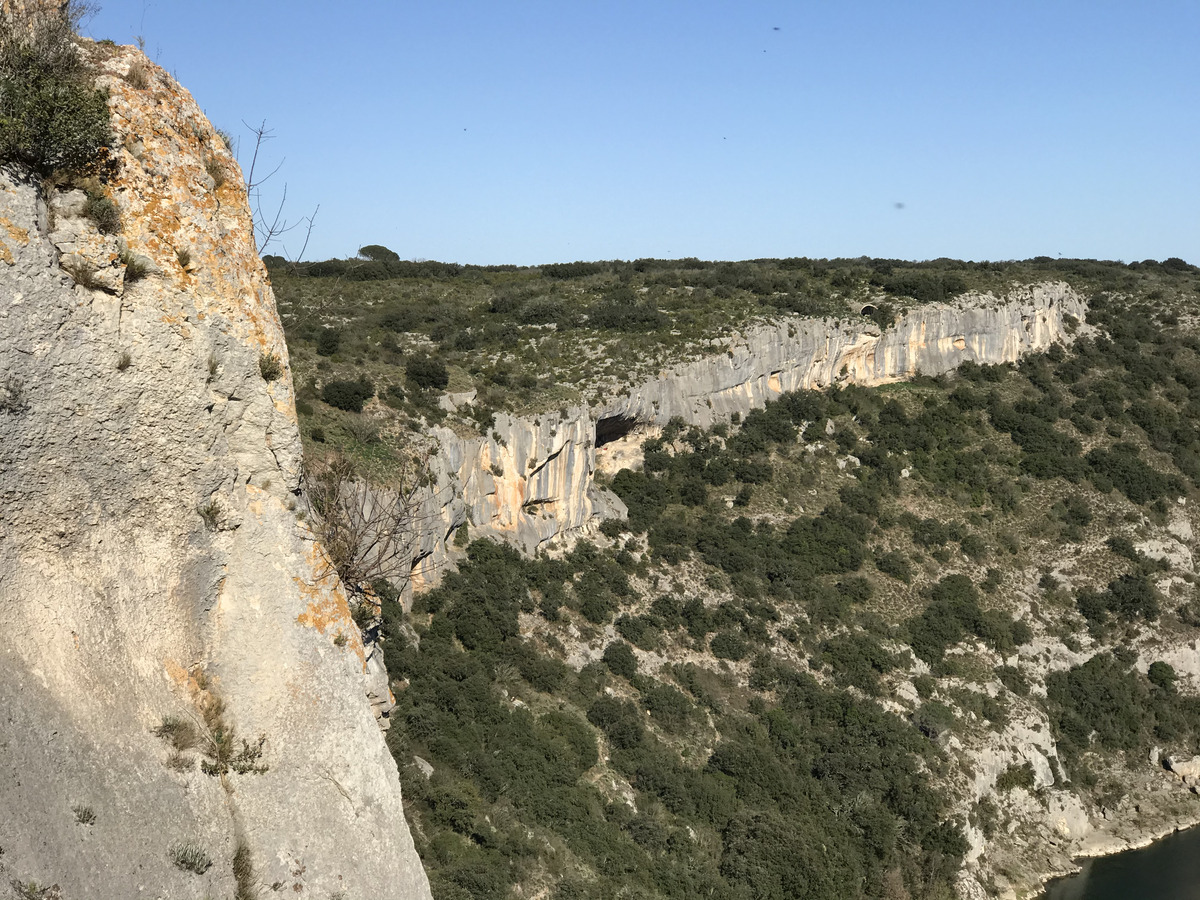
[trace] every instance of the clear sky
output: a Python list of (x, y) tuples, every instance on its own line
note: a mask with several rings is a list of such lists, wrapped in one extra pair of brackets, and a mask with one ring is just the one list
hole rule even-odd
[[(307, 259), (352, 255), (364, 243), (384, 244), (404, 257), (486, 264), (695, 256), (712, 260), (789, 256), (1002, 259), (1047, 255), (1132, 260), (1178, 256), (1200, 264), (1200, 3), (1195, 0), (903, 0), (784, 2), (528, 0), (346, 0), (336, 3), (301, 0), (100, 0), (102, 8), (83, 31), (124, 44), (141, 34), (150, 57), (176, 75), (217, 125), (248, 142), (242, 122), (266, 122), (276, 135), (267, 151), (284, 165), (270, 187), (288, 186), (288, 211), (296, 218), (321, 205)], [(300, 249), (294, 232), (284, 243), (290, 255)]]

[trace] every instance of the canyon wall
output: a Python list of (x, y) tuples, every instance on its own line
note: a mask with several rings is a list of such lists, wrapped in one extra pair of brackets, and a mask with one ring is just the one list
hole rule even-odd
[(803, 389), (820, 389), (836, 384), (875, 386), (908, 379), (918, 374), (939, 375), (970, 361), (981, 364), (1013, 363), (1024, 354), (1047, 349), (1053, 342), (1070, 340), (1069, 316), (1081, 321), (1087, 309), (1084, 300), (1065, 283), (1048, 283), (1015, 288), (1004, 296), (968, 294), (955, 303), (916, 306), (882, 332), (867, 320), (842, 321), (789, 318), (755, 327), (731, 338), (727, 352), (681, 365), (631, 390), (629, 394), (594, 411), (600, 435), (613, 434), (599, 454), (599, 467), (612, 471), (640, 456), (640, 442), (675, 415), (702, 427), (761, 406), (781, 393)]
[(430, 895), (402, 810), (399, 776), (365, 694), (378, 688), (343, 591), (298, 509), (301, 455), (287, 353), (237, 163), (189, 94), (136, 50), (94, 45), (88, 49), (109, 96), (119, 174), (102, 187), (120, 212), (120, 226), (101, 233), (81, 191), (50, 191), (17, 169), (0, 170), (0, 627), (6, 637), (0, 655), (0, 882), (55, 884), (70, 898), (231, 896), (241, 888), (285, 890), (288, 896), (425, 898)]
[(595, 485), (594, 422), (586, 408), (574, 407), (526, 418), (497, 414), (488, 437), (462, 437), (443, 427), (432, 432), (438, 448), (428, 464), (433, 485), (423, 495), (418, 517), (418, 544), (413, 573), (413, 586), (418, 589), (435, 582), (452, 555), (453, 539), (465, 525), (467, 539), (486, 534), (510, 542), (529, 554), (558, 535), (577, 533), (609, 517), (624, 518), (625, 508), (619, 498)]
[(453, 536), (465, 523), (468, 536), (487, 535), (510, 541), (530, 553), (559, 535), (587, 532), (605, 518), (625, 515), (620, 499), (595, 485), (595, 473), (641, 464), (641, 444), (675, 416), (703, 427), (762, 406), (783, 392), (842, 384), (878, 385), (951, 371), (967, 360), (982, 364), (1007, 363), (1071, 338), (1072, 322), (1082, 320), (1087, 309), (1083, 298), (1062, 282), (1015, 288), (1003, 297), (970, 294), (954, 304), (933, 304), (915, 307), (882, 332), (870, 320), (840, 321), (786, 317), (730, 337), (727, 351), (688, 362), (630, 389), (627, 394), (596, 409), (569, 408), (524, 418), (498, 414), (488, 437), (462, 437), (443, 427), (432, 432), (439, 448), (430, 461), (434, 484), (422, 499), (414, 581), (417, 590), (434, 582), (453, 555)]

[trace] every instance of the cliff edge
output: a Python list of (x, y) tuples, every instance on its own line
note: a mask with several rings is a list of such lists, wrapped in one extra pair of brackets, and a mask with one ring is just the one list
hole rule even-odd
[(367, 658), (341, 586), (303, 519), (299, 491), (301, 454), (286, 347), (267, 276), (256, 251), (250, 211), (237, 162), (189, 94), (133, 48), (89, 47), (109, 99), (119, 173), (101, 186), (120, 220), (98, 223), (83, 191), (46, 189), (15, 168), (0, 171), (0, 629), (6, 635), (0, 663), (0, 881), (60, 885), (63, 898), (252, 896), (274, 890), (300, 897), (429, 897), (428, 886), (405, 821), (397, 772), (367, 699)]

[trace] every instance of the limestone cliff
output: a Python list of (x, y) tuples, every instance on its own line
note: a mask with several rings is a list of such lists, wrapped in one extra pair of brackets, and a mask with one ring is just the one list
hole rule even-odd
[(876, 385), (951, 371), (964, 362), (1004, 363), (1070, 338), (1069, 321), (1083, 319), (1086, 309), (1083, 299), (1064, 283), (1049, 283), (1017, 288), (1005, 296), (971, 295), (954, 304), (932, 304), (915, 308), (882, 332), (866, 319), (851, 322), (790, 317), (752, 328), (730, 339), (727, 351), (688, 362), (628, 391), (624, 397), (595, 409), (565, 408), (528, 419), (499, 414), (487, 438), (464, 438), (443, 427), (433, 432), (438, 448), (431, 461), (434, 484), (424, 498), (419, 517), (421, 525), (414, 574), (417, 587), (433, 582), (451, 557), (451, 536), (465, 523), (472, 534), (484, 534), (510, 540), (529, 553), (555, 537), (585, 531), (607, 517), (625, 515), (620, 500), (594, 483), (595, 473), (640, 465), (642, 443), (675, 415), (701, 427), (761, 407), (782, 392), (848, 383)]
[(418, 588), (434, 581), (450, 556), (449, 544), (457, 529), (466, 524), (468, 535), (485, 534), (509, 541), (530, 553), (554, 537), (579, 531), (608, 517), (624, 517), (624, 505), (616, 496), (595, 485), (594, 423), (587, 410), (576, 406), (529, 419), (498, 414), (488, 438), (462, 437), (443, 427), (433, 433), (439, 451), (430, 459), (431, 488), (424, 496), (418, 519), (420, 526), (413, 581)]
[(987, 364), (1014, 362), (1025, 353), (1047, 349), (1052, 343), (1069, 339), (1066, 317), (1084, 318), (1086, 302), (1066, 284), (1050, 283), (1016, 288), (1004, 297), (970, 294), (954, 304), (932, 304), (915, 307), (882, 332), (870, 323), (788, 318), (753, 328), (731, 339), (726, 353), (681, 365), (631, 390), (626, 396), (595, 411), (601, 443), (599, 466), (613, 471), (637, 457), (642, 439), (676, 415), (703, 428), (734, 413), (743, 414), (786, 391), (823, 388), (835, 384), (881, 385), (910, 378), (918, 374), (935, 375), (951, 371), (966, 361)]
[[(397, 773), (366, 697), (367, 662), (340, 584), (298, 513), (300, 450), (286, 350), (236, 162), (188, 93), (131, 47), (89, 49), (108, 91), (120, 174), (103, 188), (121, 214), (116, 233), (102, 234), (84, 213), (82, 194), (43, 191), (17, 170), (0, 171), (0, 627), (6, 638), (0, 654), (0, 878), (60, 884), (64, 898), (233, 896), (235, 852), (253, 865), (249, 885), (302, 897), (428, 897), (428, 887), (405, 822)], [(212, 861), (198, 875), (178, 863), (185, 850)]]

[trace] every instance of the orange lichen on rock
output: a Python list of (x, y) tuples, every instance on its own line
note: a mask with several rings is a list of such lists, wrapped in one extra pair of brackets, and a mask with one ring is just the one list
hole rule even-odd
[(346, 637), (345, 645), (350, 647), (358, 656), (365, 672), (366, 668), (366, 657), (358, 628), (354, 621), (343, 587), (325, 553), (319, 544), (313, 542), (308, 557), (309, 568), (314, 575), (311, 583), (297, 576), (293, 579), (302, 598), (308, 602), (305, 610), (298, 615), (296, 621), (299, 625), (313, 628), (323, 635), (332, 630)]
[[(118, 173), (107, 186), (107, 193), (122, 210), (123, 238), (132, 252), (148, 257), (162, 272), (180, 272), (186, 288), (202, 312), (219, 315), (233, 333), (264, 351), (274, 352), (287, 364), (286, 349), (266, 270), (258, 255), (251, 211), (239, 164), (187, 91), (134, 47), (111, 49), (93, 48), (93, 61), (100, 72), (97, 85), (108, 90), (114, 135), (113, 154), (120, 164)], [(139, 79), (128, 78), (136, 68)], [(220, 175), (220, 185), (211, 173)]]
[(0, 217), (0, 226), (4, 227), (10, 239), (22, 246), (28, 245), (29, 241), (29, 230), (19, 226), (4, 217)]

